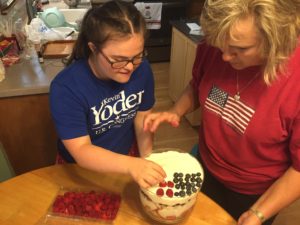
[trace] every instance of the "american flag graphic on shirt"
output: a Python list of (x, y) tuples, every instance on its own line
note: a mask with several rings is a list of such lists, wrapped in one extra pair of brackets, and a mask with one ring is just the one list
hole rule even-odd
[(245, 131), (255, 111), (251, 108), (243, 103), (239, 100), (235, 100), (233, 97), (229, 96), (229, 94), (215, 86), (213, 86), (205, 102), (204, 107), (209, 110), (212, 111), (221, 116), (222, 120), (223, 119), (234, 128), (243, 134)]

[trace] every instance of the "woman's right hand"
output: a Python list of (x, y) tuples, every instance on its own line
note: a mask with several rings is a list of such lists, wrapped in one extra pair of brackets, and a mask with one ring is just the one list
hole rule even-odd
[(176, 113), (171, 111), (168, 111), (164, 112), (150, 113), (150, 114), (145, 116), (144, 123), (144, 131), (146, 131), (155, 132), (160, 124), (160, 123), (164, 122), (168, 122), (169, 123), (174, 127), (178, 127), (180, 122), (180, 116)]
[(164, 181), (166, 174), (162, 167), (159, 165), (151, 161), (142, 158), (138, 158), (132, 157), (129, 164), (128, 169), (129, 174), (131, 175), (134, 180), (138, 183), (140, 187), (145, 188), (147, 188), (155, 185), (159, 183)]

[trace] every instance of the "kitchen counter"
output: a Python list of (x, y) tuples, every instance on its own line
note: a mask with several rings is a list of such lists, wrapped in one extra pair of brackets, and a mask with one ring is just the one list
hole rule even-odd
[(48, 59), (42, 64), (38, 63), (38, 58), (35, 56), (30, 59), (21, 58), (20, 62), (6, 68), (6, 73), (5, 78), (0, 84), (0, 98), (31, 95), (49, 93), (49, 86), (51, 82), (58, 72), (62, 70), (64, 66), (60, 59)]
[(197, 23), (199, 26), (199, 24), (198, 20), (187, 20), (181, 19), (183, 20), (178, 20), (172, 21), (170, 22), (173, 27), (174, 27), (181, 32), (189, 39), (195, 43), (197, 44), (198, 43), (203, 39), (203, 36), (201, 35), (193, 35), (189, 33), (190, 31), (189, 27), (185, 24), (188, 23)]
[(60, 59), (45, 60), (43, 64), (39, 63), (38, 59), (36, 55), (29, 59), (21, 58), (20, 62), (11, 66), (6, 68), (6, 72), (5, 79), (0, 84), (0, 122), (1, 126), (0, 133), (0, 138), (15, 173), (17, 175), (39, 168), (51, 165), (55, 162), (57, 138), (49, 107), (49, 85), (58, 72), (62, 70), (64, 66)]

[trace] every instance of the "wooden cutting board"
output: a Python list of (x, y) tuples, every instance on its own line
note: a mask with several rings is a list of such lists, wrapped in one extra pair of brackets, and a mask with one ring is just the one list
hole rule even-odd
[(47, 59), (54, 58), (63, 58), (71, 54), (75, 43), (75, 40), (63, 40), (61, 41), (53, 41), (45, 43), (42, 47), (41, 52), (43, 56), (43, 58)]

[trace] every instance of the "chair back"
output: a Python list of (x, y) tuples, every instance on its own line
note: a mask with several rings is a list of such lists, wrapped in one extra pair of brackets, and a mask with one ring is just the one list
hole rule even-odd
[(0, 182), (2, 182), (6, 180), (15, 176), (15, 173), (12, 167), (5, 151), (3, 146), (1, 142), (0, 143)]

